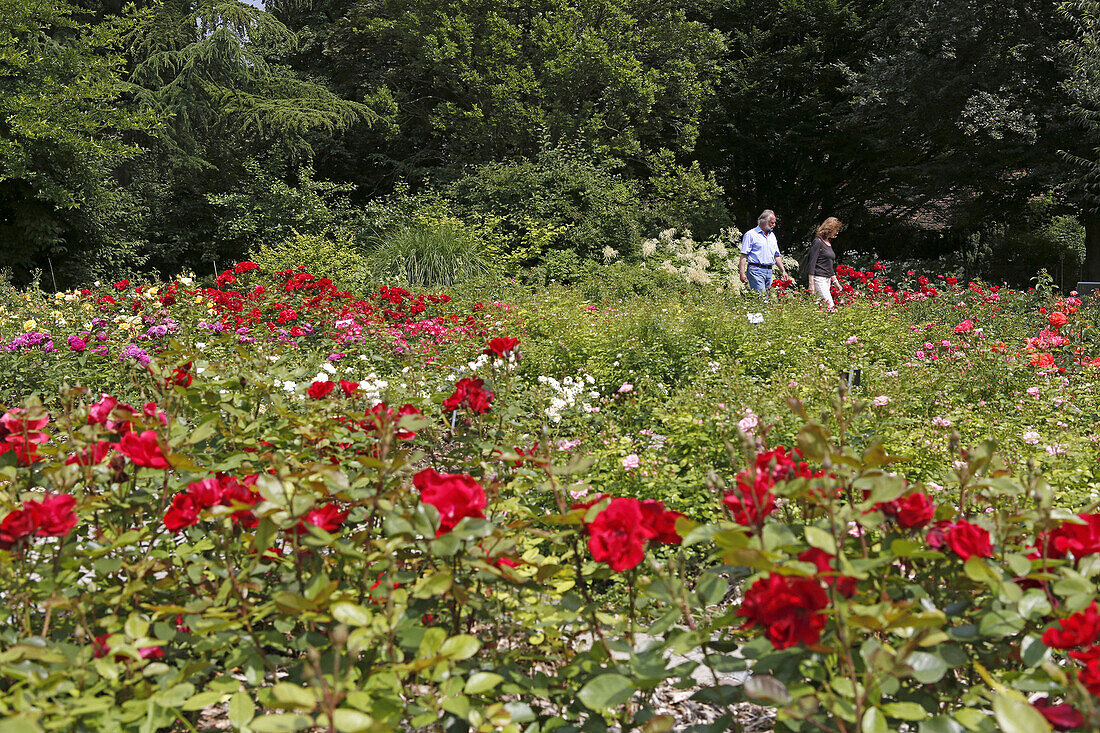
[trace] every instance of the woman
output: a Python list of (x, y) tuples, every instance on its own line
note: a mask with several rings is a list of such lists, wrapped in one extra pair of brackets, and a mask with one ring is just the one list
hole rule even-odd
[(830, 284), (835, 283), (840, 289), (840, 283), (836, 275), (836, 255), (831, 245), (832, 241), (844, 226), (836, 217), (828, 217), (818, 228), (810, 250), (807, 269), (808, 273), (808, 287), (825, 302), (829, 309), (834, 309), (834, 304), (830, 290)]

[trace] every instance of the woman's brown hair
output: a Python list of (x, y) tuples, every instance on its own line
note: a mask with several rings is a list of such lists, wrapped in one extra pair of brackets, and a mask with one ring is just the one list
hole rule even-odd
[(825, 240), (829, 241), (841, 231), (843, 224), (840, 220), (834, 217), (829, 217), (819, 226), (816, 232), (816, 236)]

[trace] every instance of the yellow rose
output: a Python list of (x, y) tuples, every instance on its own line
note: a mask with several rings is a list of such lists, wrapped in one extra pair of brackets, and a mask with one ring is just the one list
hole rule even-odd
[(23, 323), (24, 331), (29, 332), (33, 331), (37, 325), (35, 319), (29, 319)]

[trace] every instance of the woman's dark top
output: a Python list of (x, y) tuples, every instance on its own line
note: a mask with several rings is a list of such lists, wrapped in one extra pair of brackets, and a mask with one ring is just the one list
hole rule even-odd
[(812, 244), (809, 257), (808, 270), (813, 276), (832, 278), (836, 274), (835, 261), (836, 257), (831, 245), (820, 237), (815, 237)]

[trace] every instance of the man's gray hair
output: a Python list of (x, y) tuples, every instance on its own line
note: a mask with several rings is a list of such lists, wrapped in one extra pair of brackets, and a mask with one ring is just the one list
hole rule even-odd
[(770, 209), (766, 209), (758, 216), (758, 225), (762, 225), (761, 226), (767, 222), (769, 218), (775, 216), (774, 212)]

